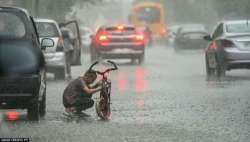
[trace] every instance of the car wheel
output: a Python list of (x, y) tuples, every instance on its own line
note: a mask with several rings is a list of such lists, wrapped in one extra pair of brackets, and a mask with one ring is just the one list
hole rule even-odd
[(43, 97), (41, 103), (39, 107), (41, 108), (39, 108), (40, 114), (40, 116), (43, 117), (46, 115), (46, 90), (43, 95)]
[(143, 54), (141, 55), (140, 55), (138, 60), (139, 62), (139, 64), (143, 64), (145, 60), (145, 55)]
[(138, 63), (136, 61), (138, 60), (135, 58), (131, 58), (131, 64), (134, 65)]
[(65, 78), (65, 69), (64, 68), (60, 68), (59, 70), (58, 68), (55, 74), (55, 79), (58, 80), (64, 80)]
[(39, 105), (39, 101), (38, 100), (30, 104), (27, 111), (29, 120), (31, 120), (38, 121), (40, 118), (40, 114), (39, 107), (40, 109)]

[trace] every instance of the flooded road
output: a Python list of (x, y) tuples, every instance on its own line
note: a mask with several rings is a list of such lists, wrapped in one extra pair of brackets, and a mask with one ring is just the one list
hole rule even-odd
[[(37, 142), (65, 141), (112, 142), (183, 142), (248, 142), (250, 138), (250, 77), (250, 72), (246, 70), (228, 72), (226, 79), (220, 82), (212, 81), (206, 82), (204, 51), (187, 51), (176, 54), (172, 47), (159, 47), (146, 48), (146, 56), (144, 65), (129, 64), (131, 62), (123, 61), (118, 61), (119, 71), (111, 73), (112, 85), (112, 119), (108, 122), (100, 121), (96, 116), (94, 108), (86, 111), (90, 116), (78, 121), (67, 121), (62, 114), (64, 110), (62, 103), (62, 93), (67, 83), (66, 81), (54, 81), (51, 75), (48, 78), (47, 91), (47, 116), (39, 122), (31, 122), (26, 119), (26, 111), (20, 111), (20, 116), (19, 120), (13, 122), (1, 121), (0, 137), (25, 137)], [(89, 55), (83, 57), (83, 65), (72, 69), (74, 78), (82, 74), (90, 66)]]

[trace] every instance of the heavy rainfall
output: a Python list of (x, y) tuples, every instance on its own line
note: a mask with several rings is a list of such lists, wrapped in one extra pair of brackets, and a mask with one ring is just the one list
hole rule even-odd
[(250, 70), (250, 0), (244, 0), (111, 0), (0, 0), (0, 141), (64, 142), (78, 142), (82, 141), (97, 142), (250, 142)]

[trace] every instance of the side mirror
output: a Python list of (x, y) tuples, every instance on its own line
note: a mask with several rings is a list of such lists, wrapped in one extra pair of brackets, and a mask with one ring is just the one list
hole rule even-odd
[(48, 47), (53, 47), (54, 45), (54, 41), (52, 39), (48, 38), (43, 38), (41, 42), (41, 46), (42, 50), (44, 50)]
[(212, 39), (213, 38), (209, 35), (205, 35), (203, 38), (204, 40), (211, 41)]

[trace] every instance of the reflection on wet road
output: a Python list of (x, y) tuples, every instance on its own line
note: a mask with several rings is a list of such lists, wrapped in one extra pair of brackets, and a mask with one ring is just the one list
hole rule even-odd
[[(136, 67), (135, 71), (134, 71), (127, 73), (124, 71), (119, 71), (117, 76), (118, 88), (121, 94), (125, 94), (123, 93), (128, 89), (135, 89), (137, 94), (139, 94), (145, 91), (147, 83), (147, 81), (145, 79), (146, 75), (145, 73), (145, 69), (142, 67)], [(133, 77), (134, 77), (135, 81), (134, 79), (133, 83), (128, 84), (128, 80), (129, 80), (128, 76)]]

